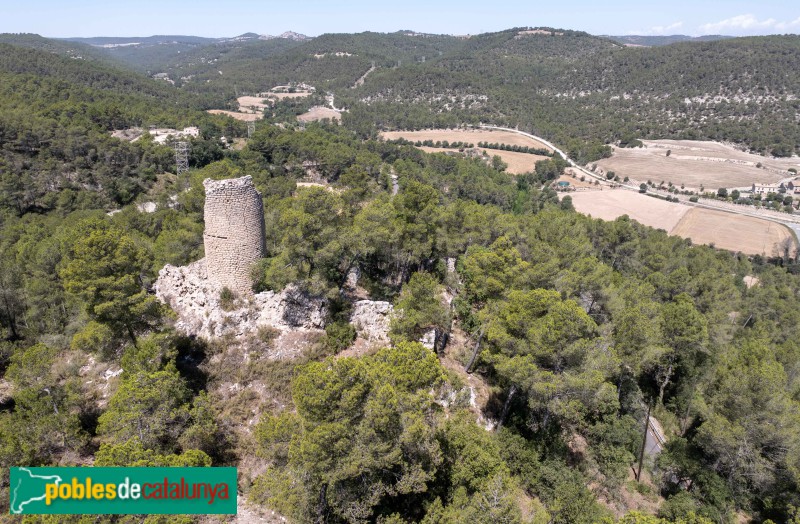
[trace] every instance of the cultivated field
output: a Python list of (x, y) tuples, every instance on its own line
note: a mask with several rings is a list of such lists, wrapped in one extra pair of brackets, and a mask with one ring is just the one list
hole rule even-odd
[(622, 189), (608, 189), (601, 191), (591, 191), (568, 193), (578, 211), (596, 218), (611, 220), (626, 214), (632, 219), (649, 226), (665, 230), (670, 234), (690, 239), (697, 244), (712, 244), (718, 248), (750, 254), (764, 254), (770, 256), (778, 252), (776, 247), (793, 236), (787, 227), (767, 220), (669, 202)]
[(298, 116), (297, 120), (301, 122), (311, 122), (325, 119), (340, 120), (342, 115), (339, 112), (329, 108), (320, 106), (313, 107), (307, 112)]
[(276, 99), (295, 98), (309, 97), (312, 93), (310, 92), (278, 93), (268, 92), (263, 94), (266, 95), (262, 98), (274, 98)]
[[(499, 156), (508, 165), (506, 172), (513, 174), (520, 174), (533, 171), (535, 167), (535, 163), (540, 160), (545, 160), (549, 157), (516, 152), (497, 150), (480, 148), (481, 151), (485, 151), (490, 158), (495, 155)], [(459, 149), (447, 148), (436, 148), (423, 146), (418, 149), (429, 153), (452, 152), (459, 152)]]
[(257, 96), (241, 96), (236, 99), (239, 107), (237, 111), (221, 110), (208, 110), (209, 113), (226, 115), (238, 120), (246, 122), (260, 120), (263, 116), (263, 112), (271, 103), (263, 103), (272, 99), (296, 98), (309, 96), (312, 93), (304, 91), (292, 93), (282, 92), (271, 92), (261, 93)]
[(460, 142), (473, 143), (476, 147), (479, 142), (483, 142), (524, 146), (552, 150), (538, 141), (513, 132), (483, 129), (478, 130), (472, 129), (436, 129), (432, 130), (412, 131), (397, 131), (380, 133), (382, 137), (388, 140), (403, 138), (412, 142), (430, 140), (437, 141)]
[(208, 113), (226, 115), (238, 120), (247, 122), (260, 120), (263, 116), (262, 114), (250, 113), (244, 113), (225, 110), (207, 110)]
[(670, 233), (685, 238), (691, 238), (694, 243), (703, 244), (712, 244), (716, 247), (733, 251), (739, 251), (749, 254), (763, 254), (769, 256), (781, 253), (780, 246), (787, 240), (794, 238), (786, 227), (776, 223), (751, 217), (736, 215), (727, 212), (698, 208), (692, 208)]
[(613, 220), (623, 215), (628, 215), (631, 219), (636, 220), (642, 224), (670, 232), (680, 221), (690, 208), (684, 205), (676, 204), (623, 189), (612, 189), (606, 188), (603, 190), (568, 193), (572, 198), (574, 207), (581, 213), (605, 220)]
[[(639, 182), (650, 180), (657, 184), (663, 181), (670, 182), (679, 187), (683, 184), (689, 189), (697, 190), (702, 184), (706, 190), (715, 190), (721, 187), (729, 188), (749, 186), (753, 183), (773, 183), (793, 175), (787, 171), (792, 167), (800, 169), (800, 159), (777, 159), (751, 154), (720, 143), (707, 141), (647, 140), (642, 148), (614, 148), (613, 157), (598, 161), (597, 165), (605, 171), (615, 171), (622, 179), (626, 176)], [(762, 167), (755, 167), (760, 163)]]

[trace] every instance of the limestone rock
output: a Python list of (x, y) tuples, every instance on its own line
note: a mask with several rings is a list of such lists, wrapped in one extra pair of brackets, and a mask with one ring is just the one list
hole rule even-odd
[(428, 349), (434, 350), (436, 339), (436, 334), (435, 330), (431, 329), (423, 334), (422, 338), (419, 341), (422, 345)]
[(161, 270), (154, 286), (157, 297), (172, 308), (177, 315), (176, 328), (183, 333), (208, 339), (231, 335), (239, 337), (256, 334), (259, 327), (273, 327), (284, 333), (290, 331), (322, 331), (327, 312), (325, 301), (307, 295), (294, 286), (289, 286), (279, 293), (269, 291), (238, 298), (234, 303), (234, 310), (224, 311), (219, 298), (222, 287), (215, 281), (207, 278), (205, 258), (184, 267), (166, 266)]
[(358, 337), (373, 342), (384, 344), (389, 344), (389, 338), (388, 336), (390, 319), (394, 309), (390, 302), (378, 301), (362, 300), (354, 303), (353, 310), (350, 321), (356, 329)]

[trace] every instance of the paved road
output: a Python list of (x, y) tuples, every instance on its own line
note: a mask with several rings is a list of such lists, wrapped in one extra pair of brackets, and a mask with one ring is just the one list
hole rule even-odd
[(645, 441), (645, 452), (649, 455), (657, 455), (662, 451), (666, 443), (666, 440), (660, 427), (660, 424), (651, 416), (650, 422), (648, 426), (648, 430)]

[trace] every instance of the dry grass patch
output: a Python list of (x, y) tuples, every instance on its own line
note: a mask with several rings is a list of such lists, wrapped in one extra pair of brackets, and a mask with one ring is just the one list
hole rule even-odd
[(299, 98), (311, 96), (312, 92), (303, 92), (285, 93), (281, 92), (277, 93), (269, 92), (271, 93), (265, 93), (266, 96), (263, 98), (272, 98), (280, 100), (287, 98)]
[[(541, 155), (536, 155), (525, 153), (497, 150), (480, 148), (480, 150), (486, 153), (489, 158), (496, 155), (500, 157), (508, 166), (506, 172), (513, 174), (519, 174), (531, 172), (535, 169), (535, 163), (540, 160), (545, 160), (549, 158)], [(433, 153), (450, 152), (459, 153), (459, 149), (447, 148), (437, 148), (425, 146), (421, 146), (419, 149), (428, 153)]]
[(259, 120), (263, 118), (263, 114), (248, 113), (244, 113), (225, 110), (207, 110), (207, 112), (211, 114), (215, 114), (226, 115), (238, 120), (247, 122)]
[[(557, 182), (563, 181), (568, 183), (577, 188), (588, 188), (597, 187), (594, 183), (594, 179), (586, 176), (579, 172), (574, 171), (570, 168), (565, 170), (565, 175), (560, 176), (556, 181)], [(579, 180), (581, 176), (585, 177), (584, 181)]]
[(632, 219), (649, 226), (667, 231), (669, 234), (691, 239), (693, 243), (712, 245), (718, 248), (750, 254), (763, 254), (769, 256), (779, 254), (781, 245), (785, 242), (794, 243), (794, 237), (787, 227), (767, 220), (721, 211), (691, 207), (681, 204), (668, 202), (631, 191), (619, 189), (591, 191), (569, 193), (575, 207), (579, 212), (606, 220), (613, 220), (623, 215), (627, 215)]

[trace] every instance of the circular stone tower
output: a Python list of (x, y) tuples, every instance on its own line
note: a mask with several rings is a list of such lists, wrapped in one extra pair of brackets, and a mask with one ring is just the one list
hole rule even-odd
[(209, 279), (240, 294), (252, 294), (251, 266), (265, 255), (265, 236), (263, 202), (260, 194), (255, 188), (249, 175), (238, 179), (218, 180), (206, 179), (203, 183), (206, 193), (204, 211), (205, 228), (203, 237), (205, 250), (207, 275)]

